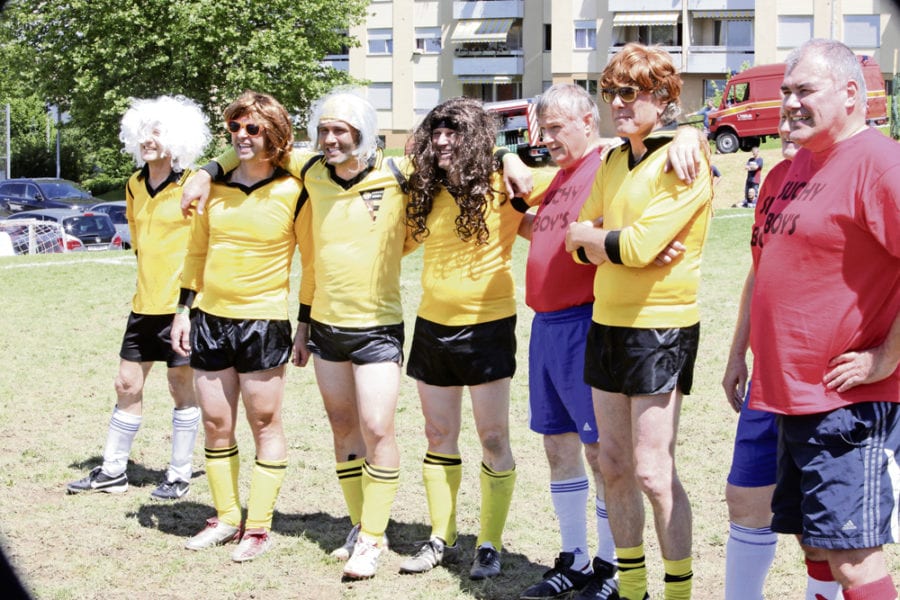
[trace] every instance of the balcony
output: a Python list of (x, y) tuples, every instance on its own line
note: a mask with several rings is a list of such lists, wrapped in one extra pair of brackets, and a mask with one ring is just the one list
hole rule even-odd
[(453, 62), (453, 75), (458, 76), (521, 76), (524, 72), (524, 59), (523, 55), (493, 56), (471, 56), (457, 55)]
[(457, 0), (453, 2), (453, 19), (474, 19), (523, 18), (524, 14), (524, 0), (496, 0), (462, 1)]
[(611, 13), (624, 12), (630, 12), (681, 11), (683, 2), (680, 0), (609, 0), (608, 5), (608, 9)]
[(688, 59), (686, 72), (693, 73), (726, 73), (740, 71), (744, 62), (753, 65), (755, 59), (754, 48), (750, 46), (743, 47), (729, 46), (690, 46), (688, 50)]
[(690, 11), (697, 10), (755, 10), (756, 0), (688, 0), (688, 7)]

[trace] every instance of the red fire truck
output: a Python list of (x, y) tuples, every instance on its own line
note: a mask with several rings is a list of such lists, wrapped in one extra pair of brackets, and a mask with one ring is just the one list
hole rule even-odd
[(498, 134), (496, 143), (498, 147), (505, 147), (516, 152), (525, 163), (530, 166), (538, 166), (546, 164), (551, 160), (547, 148), (539, 144), (540, 134), (535, 107), (534, 99), (504, 101), (484, 103), (485, 110), (497, 116), (498, 120)]

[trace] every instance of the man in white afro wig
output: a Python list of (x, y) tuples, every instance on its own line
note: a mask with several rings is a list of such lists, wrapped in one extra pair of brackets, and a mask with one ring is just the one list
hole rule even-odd
[(372, 104), (349, 88), (338, 88), (317, 100), (313, 105), (310, 112), (310, 117), (307, 128), (310, 140), (316, 140), (316, 149), (325, 152), (319, 133), (319, 129), (322, 124), (334, 121), (343, 121), (354, 129), (356, 146), (351, 153), (365, 165), (375, 154), (378, 142), (377, 137), (377, 114)]
[(133, 155), (136, 166), (141, 167), (146, 163), (142, 155), (141, 144), (152, 137), (160, 147), (161, 155), (170, 157), (173, 169), (179, 171), (189, 168), (199, 158), (212, 138), (207, 124), (208, 120), (197, 103), (183, 96), (161, 96), (153, 99), (132, 99), (130, 107), (123, 116), (121, 123), (120, 139), (124, 145), (124, 152)]
[(115, 383), (117, 401), (109, 421), (102, 465), (96, 466), (83, 478), (67, 484), (68, 493), (97, 492), (120, 493), (128, 490), (126, 468), (131, 448), (141, 423), (144, 383), (154, 362), (164, 362), (167, 367), (168, 386), (174, 403), (171, 461), (162, 481), (150, 495), (157, 500), (178, 500), (188, 493), (192, 472), (192, 458), (200, 420), (200, 411), (194, 395), (193, 375), (188, 358), (179, 356), (171, 348), (170, 331), (179, 296), (181, 268), (184, 262), (191, 221), (183, 217), (180, 207), (182, 186), (191, 173), (187, 168), (200, 156), (211, 138), (206, 118), (196, 103), (184, 97), (163, 96), (152, 100), (134, 99), (122, 119), (120, 138), (127, 152), (133, 156), (138, 169), (128, 180), (126, 188), (126, 214), (131, 234), (132, 246), (137, 256), (137, 286), (120, 351), (120, 363)]

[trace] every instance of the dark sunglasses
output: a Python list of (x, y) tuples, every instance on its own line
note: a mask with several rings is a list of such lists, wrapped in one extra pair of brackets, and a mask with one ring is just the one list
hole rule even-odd
[(633, 102), (637, 97), (641, 90), (634, 87), (621, 87), (619, 88), (605, 88), (601, 90), (600, 95), (602, 99), (605, 103), (611, 103), (617, 95), (625, 103)]
[(229, 121), (226, 126), (231, 133), (237, 133), (244, 128), (248, 136), (255, 137), (259, 135), (262, 131), (263, 127), (257, 124), (251, 123), (242, 124), (237, 121)]

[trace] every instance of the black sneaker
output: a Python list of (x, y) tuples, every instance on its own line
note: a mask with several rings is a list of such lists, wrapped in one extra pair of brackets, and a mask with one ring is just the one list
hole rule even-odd
[(554, 562), (554, 567), (543, 574), (543, 580), (530, 587), (520, 595), (520, 600), (531, 600), (564, 596), (575, 590), (580, 590), (590, 583), (593, 577), (592, 573), (586, 573), (573, 569), (574, 559), (574, 553), (568, 552), (561, 552)]
[(72, 482), (67, 485), (67, 494), (74, 494), (85, 492), (123, 493), (127, 491), (128, 487), (128, 483), (127, 476), (124, 472), (117, 476), (111, 477), (102, 472), (102, 466), (97, 466), (84, 478)]
[(470, 571), (470, 579), (475, 580), (481, 580), (499, 575), (501, 571), (500, 552), (491, 546), (483, 545), (477, 549), (475, 558)]
[(594, 573), (589, 583), (583, 588), (579, 594), (575, 596), (574, 600), (620, 600), (618, 589), (618, 583), (615, 577), (617, 569), (614, 565), (595, 556), (592, 564)]
[(179, 479), (172, 481), (166, 479), (151, 493), (151, 497), (157, 500), (165, 500), (163, 501), (177, 500), (187, 495), (189, 491), (189, 483)]

